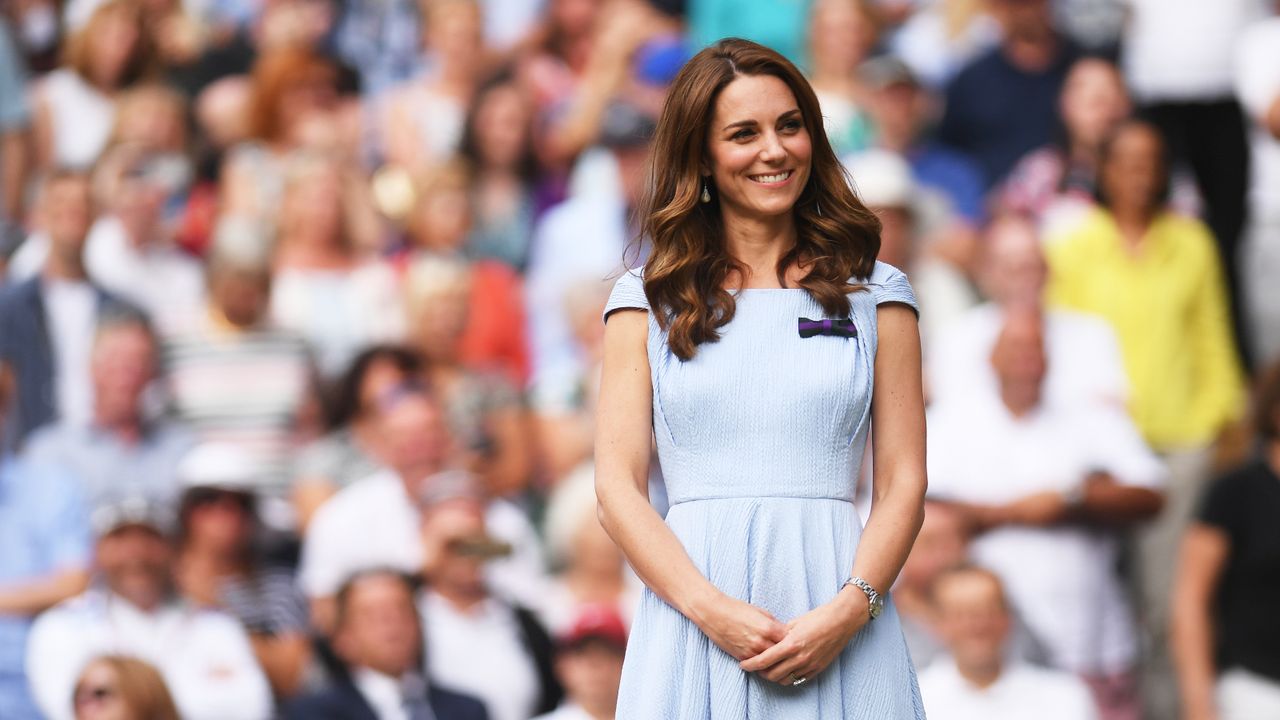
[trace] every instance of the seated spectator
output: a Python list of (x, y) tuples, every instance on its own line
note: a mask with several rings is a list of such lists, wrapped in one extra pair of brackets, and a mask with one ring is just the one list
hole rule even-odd
[(865, 112), (867, 89), (858, 69), (876, 47), (880, 31), (880, 20), (872, 3), (867, 0), (820, 0), (814, 2), (810, 11), (807, 30), (811, 60), (809, 78), (820, 102), (826, 133), (835, 152), (839, 155), (864, 150), (870, 144), (870, 124)]
[(271, 716), (271, 697), (268, 683), (254, 657), (248, 637), (233, 618), (217, 612), (195, 609), (180, 602), (172, 591), (171, 548), (167, 534), (171, 515), (154, 502), (135, 497), (96, 508), (90, 521), (97, 536), (95, 555), (100, 584), (42, 614), (33, 626), (26, 653), (26, 664), (34, 697), (42, 713), (51, 720), (70, 720), (73, 716), (73, 696), (77, 679), (90, 661), (105, 652), (140, 657), (161, 670), (183, 717), (195, 720), (260, 720)]
[[(176, 417), (188, 423), (201, 440), (231, 443), (251, 452), (264, 469), (259, 479), (263, 500), (280, 505), (287, 493), (289, 459), (294, 449), (318, 430), (318, 409), (309, 352), (301, 336), (275, 327), (268, 318), (270, 275), (266, 233), (259, 226), (247, 220), (223, 217), (208, 264), (209, 306), (202, 321), (166, 340), (163, 358)], [(264, 520), (273, 527), (288, 527), (287, 506), (282, 511), (265, 506)]]
[(1257, 458), (1208, 486), (1182, 542), (1172, 608), (1172, 648), (1185, 718), (1235, 720), (1280, 716), (1280, 623), (1271, 609), (1280, 606), (1280, 525), (1275, 520), (1280, 517), (1280, 366), (1274, 366), (1262, 377), (1254, 409), (1254, 423), (1261, 446)]
[(251, 458), (234, 446), (209, 443), (197, 447), (185, 456), (175, 475), (184, 488), (178, 514), (179, 523), (175, 569), (176, 586), (183, 599), (196, 607), (224, 611), (237, 619), (248, 634), (255, 654), (277, 697), (290, 697), (301, 689), (312, 658), (306, 602), (294, 583), (293, 573), (284, 568), (267, 566), (258, 555), (259, 523), (256, 514), (255, 491), (257, 468)]
[(570, 627), (560, 636), (555, 661), (556, 674), (566, 691), (565, 701), (553, 712), (540, 716), (535, 720), (615, 720), (618, 692), (627, 638), (626, 628), (614, 608), (607, 605), (583, 607)]
[(990, 571), (971, 566), (961, 566), (944, 571), (933, 582), (932, 599), (950, 657), (939, 658), (919, 675), (921, 694), (928, 716), (934, 720), (1021, 720), (1031, 714), (1044, 720), (1094, 720), (1107, 716), (1098, 714), (1087, 688), (1078, 678), (1068, 673), (1035, 667), (1008, 658), (1006, 648), (1013, 620), (999, 577)]
[(88, 177), (75, 171), (63, 171), (47, 176), (41, 187), (37, 210), (38, 226), (44, 235), (29, 237), (26, 244), (47, 242), (48, 254), (38, 262), (40, 269), (32, 278), (0, 289), (0, 360), (7, 362), (16, 376), (16, 403), (5, 430), (4, 447), (13, 452), (34, 429), (59, 419), (80, 424), (90, 419), (93, 405), (90, 372), (93, 330), (98, 315), (120, 307), (121, 302), (94, 284), (85, 271), (83, 250), (94, 212)]
[(316, 510), (340, 489), (377, 472), (383, 467), (383, 439), (380, 434), (381, 402), (393, 388), (412, 382), (423, 374), (421, 358), (411, 350), (395, 346), (382, 345), (369, 348), (357, 355), (335, 390), (329, 422), (332, 431), (301, 450), (293, 470), (292, 498), (300, 532), (305, 530)]
[(1048, 362), (1044, 393), (1052, 402), (1096, 402), (1124, 408), (1128, 397), (1129, 381), (1116, 336), (1110, 325), (1094, 315), (1063, 308), (1044, 308), (1048, 270), (1043, 244), (1031, 220), (1006, 213), (994, 219), (985, 232), (978, 282), (988, 301), (961, 314), (943, 331), (926, 353), (930, 400), (936, 403), (963, 401), (973, 393), (989, 395), (995, 391), (996, 378), (990, 363), (991, 351), (1009, 309), (1021, 306), (1036, 308), (1043, 314)]
[(117, 655), (105, 655), (92, 660), (81, 673), (74, 690), (75, 720), (180, 720), (177, 708), (161, 674), (151, 665), (136, 658)]
[(485, 561), (510, 553), (512, 547), (488, 534), (484, 501), (468, 483), (449, 480), (427, 489), (422, 514), (421, 539), (423, 546), (422, 574), (427, 584), (419, 602), (429, 643), (426, 662), (429, 677), (483, 700), (493, 720), (522, 720), (554, 709), (563, 695), (552, 669), (552, 639), (530, 610), (492, 595), (486, 578)]
[[(7, 454), (0, 455), (0, 634), (0, 718), (34, 718), (40, 715), (29, 692), (23, 655), (32, 621), (37, 614), (83, 591), (87, 584), (91, 542), (88, 529), (88, 514), (78, 481), (51, 468), (32, 465)], [(14, 392), (12, 373), (0, 362), (0, 426), (5, 422)]]
[(137, 314), (115, 313), (101, 317), (92, 344), (91, 367), (93, 414), (87, 425), (63, 420), (34, 432), (23, 455), (31, 462), (57, 467), (75, 478), (83, 487), (91, 507), (112, 499), (140, 494), (170, 505), (177, 503), (179, 491), (173, 474), (182, 456), (194, 446), (194, 438), (187, 430), (169, 420), (149, 418), (146, 394), (158, 372), (157, 342), (147, 321)]
[(903, 631), (913, 663), (917, 669), (925, 668), (944, 652), (940, 617), (930, 595), (934, 580), (947, 569), (960, 564), (967, 555), (968, 533), (964, 516), (946, 503), (926, 502), (924, 510), (924, 520), (906, 561), (892, 589), (895, 606), (899, 613)]
[(332, 687), (300, 698), (287, 707), (284, 716), (292, 720), (377, 720), (435, 718), (442, 720), (488, 720), (490, 716), (478, 700), (441, 688), (424, 670), (422, 622), (415, 605), (413, 582), (405, 576), (388, 570), (369, 570), (357, 574), (345, 582), (336, 595), (334, 647), (345, 666), (345, 674)]
[(902, 59), (928, 88), (940, 89), (961, 69), (976, 56), (987, 51), (999, 43), (1001, 32), (1000, 25), (990, 15), (987, 3), (977, 0), (942, 0), (923, 5), (911, 4), (912, 14), (893, 35), (890, 41), (891, 51)]
[(1090, 686), (1103, 716), (1136, 720), (1142, 714), (1137, 681), (1138, 637), (1117, 571), (1119, 531), (1152, 517), (1160, 510), (1166, 469), (1145, 445), (1129, 418), (1119, 409), (1096, 404), (1051, 404), (1044, 395), (1045, 361), (1043, 318), (1034, 308), (1009, 312), (990, 358), (999, 380), (998, 393), (934, 409), (930, 416), (928, 466), (932, 499), (951, 503), (977, 532), (969, 553), (975, 561), (994, 571), (1006, 586), (1013, 608), (1047, 651), (1051, 666), (1080, 675)]

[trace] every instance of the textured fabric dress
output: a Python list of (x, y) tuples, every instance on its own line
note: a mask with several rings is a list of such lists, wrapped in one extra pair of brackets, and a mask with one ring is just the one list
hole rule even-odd
[[(799, 318), (825, 318), (822, 308), (804, 289), (746, 289), (737, 294), (735, 318), (722, 328), (720, 341), (701, 345), (692, 361), (682, 361), (673, 354), (651, 312), (647, 345), (653, 391), (653, 427), (671, 506), (666, 521), (700, 572), (723, 592), (767, 610), (784, 623), (832, 599), (851, 572), (862, 525), (853, 505), (855, 480), (867, 445), (876, 346), (876, 305), (889, 301), (917, 305), (907, 277), (891, 266), (878, 262), (864, 290), (849, 294), (856, 337), (822, 335), (800, 338)], [(785, 687), (746, 672), (684, 616), (646, 589), (632, 627), (623, 670), (617, 717), (621, 720), (833, 720), (837, 719), (904, 720), (925, 717), (915, 674), (891, 599), (880, 617), (866, 625), (829, 667), (799, 687)], [(622, 308), (648, 309), (641, 277), (633, 272), (618, 278), (604, 313)]]

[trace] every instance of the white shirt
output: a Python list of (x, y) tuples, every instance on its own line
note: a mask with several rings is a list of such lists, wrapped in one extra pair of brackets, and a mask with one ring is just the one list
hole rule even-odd
[(1280, 141), (1265, 129), (1263, 121), (1268, 110), (1280, 95), (1280, 17), (1273, 17), (1253, 24), (1244, 33), (1236, 49), (1236, 65), (1235, 86), (1239, 99), (1251, 121), (1251, 164), (1250, 197), (1255, 218), (1280, 222)]
[(73, 70), (62, 68), (50, 72), (39, 86), (38, 91), (50, 114), (52, 129), (52, 151), (55, 166), (87, 170), (92, 166), (106, 146), (115, 123), (116, 106), (114, 100), (102, 94)]
[(89, 283), (58, 280), (48, 280), (42, 283), (42, 297), (54, 362), (56, 402), (60, 419), (77, 425), (89, 422), (92, 417), (93, 394), (90, 365), (96, 325), (97, 300), (94, 289)]
[[(357, 668), (353, 673), (353, 682), (360, 694), (373, 709), (378, 720), (412, 720), (405, 703), (402, 684), (398, 679), (367, 668)], [(426, 709), (430, 717), (435, 717), (429, 705)]]
[[(389, 568), (409, 573), (420, 572), (423, 561), (419, 512), (399, 477), (393, 471), (383, 470), (340, 491), (318, 509), (306, 532), (300, 558), (299, 583), (305, 594), (313, 598), (333, 596), (346, 579), (356, 572), (377, 568)], [(486, 574), (493, 590), (530, 607), (538, 607), (546, 580), (542, 553), (538, 537), (530, 522), (519, 509), (506, 500), (490, 501), (486, 516), (487, 531), (497, 539), (510, 543), (515, 551), (510, 557), (489, 563)]]
[(426, 639), (427, 674), (437, 683), (481, 700), (487, 708), (490, 720), (527, 720), (536, 709), (540, 693), (540, 685), (533, 657), (525, 647), (519, 625), (510, 607), (490, 598), (464, 614), (439, 595), (427, 589), (420, 602)]
[(89, 276), (98, 284), (143, 310), (162, 333), (189, 328), (194, 318), (205, 311), (205, 289), (204, 274), (199, 262), (179, 249), (162, 245), (137, 246), (130, 241), (120, 220), (112, 215), (95, 221), (86, 240), (84, 262)]
[(570, 701), (563, 704), (551, 712), (543, 715), (538, 716), (533, 720), (596, 720), (577, 704)]
[(1014, 664), (1005, 668), (996, 682), (985, 688), (975, 687), (961, 675), (950, 658), (943, 657), (933, 663), (919, 675), (919, 685), (926, 712), (930, 720), (1024, 720), (1029, 717), (1038, 720), (1096, 720), (1098, 715), (1090, 693), (1082, 681), (1072, 675), (1022, 664)]
[(1243, 30), (1248, 24), (1262, 16), (1265, 0), (1126, 0), (1131, 12), (1125, 27), (1123, 63), (1126, 77), (1135, 96), (1142, 102), (1228, 100), (1233, 94), (1233, 63), (1236, 45)]
[[(1047, 401), (1053, 403), (1081, 400), (1123, 407), (1129, 395), (1128, 380), (1117, 340), (1111, 327), (1102, 319), (1088, 314), (1052, 309), (1046, 310), (1044, 332), (1048, 365), (1045, 389)], [(933, 402), (947, 402), (955, 398), (990, 397), (997, 393), (997, 380), (990, 361), (991, 352), (1003, 326), (1004, 314), (998, 305), (988, 302), (968, 310), (939, 334), (933, 346), (927, 349), (927, 363), (930, 397)]]
[[(1043, 406), (1022, 419), (1013, 417), (997, 398), (976, 399), (934, 407), (929, 414), (928, 457), (929, 494), (936, 499), (985, 504), (1006, 503), (1042, 491), (1069, 492), (1079, 486), (1090, 471), (1105, 471), (1123, 485), (1159, 489), (1167, 470), (1145, 445), (1132, 421), (1121, 410), (1099, 405)], [(1033, 635), (1042, 643), (1053, 666), (1078, 673), (1108, 674), (1130, 669), (1137, 657), (1137, 640), (1127, 601), (1115, 569), (1118, 542), (1115, 533), (1074, 524), (1047, 528), (1008, 526), (986, 532), (970, 544), (971, 558), (1000, 575), (1012, 603)]]
[(106, 653), (135, 656), (150, 663), (162, 674), (183, 718), (190, 720), (256, 720), (271, 717), (272, 701), (270, 687), (253, 654), (247, 635), (237, 621), (223, 613), (192, 610), (175, 602), (147, 614), (120, 598), (101, 590), (91, 590), (40, 615), (33, 626), (27, 649), (26, 671), (38, 706), (52, 720), (71, 720), (74, 715), (72, 696), (80, 673), (91, 660)]

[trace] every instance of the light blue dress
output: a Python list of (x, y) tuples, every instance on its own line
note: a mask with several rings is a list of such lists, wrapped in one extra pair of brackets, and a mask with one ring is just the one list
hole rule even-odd
[[(904, 273), (878, 262), (865, 290), (849, 294), (856, 337), (799, 337), (799, 318), (824, 319), (822, 307), (803, 289), (747, 289), (738, 293), (735, 318), (722, 328), (720, 341), (701, 345), (692, 361), (682, 362), (671, 352), (652, 312), (649, 317), (648, 352), (653, 390), (653, 427), (671, 506), (666, 521), (700, 572), (722, 591), (766, 610), (784, 623), (832, 599), (851, 572), (862, 525), (853, 504), (855, 481), (867, 443), (876, 348), (876, 305), (889, 301), (917, 305)], [(892, 601), (880, 617), (867, 625), (828, 668), (799, 687), (785, 687), (746, 672), (684, 616), (646, 589), (634, 621), (625, 658), (617, 715), (620, 720), (832, 720), (837, 719), (904, 720), (924, 717), (916, 677)], [(605, 309), (648, 308), (640, 275), (628, 273), (618, 279)]]

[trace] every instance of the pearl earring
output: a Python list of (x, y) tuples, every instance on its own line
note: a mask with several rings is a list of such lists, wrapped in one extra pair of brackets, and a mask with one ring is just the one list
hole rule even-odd
[(705, 204), (711, 202), (711, 197), (709, 191), (708, 184), (704, 178), (702, 185), (702, 192), (700, 198), (701, 202)]

